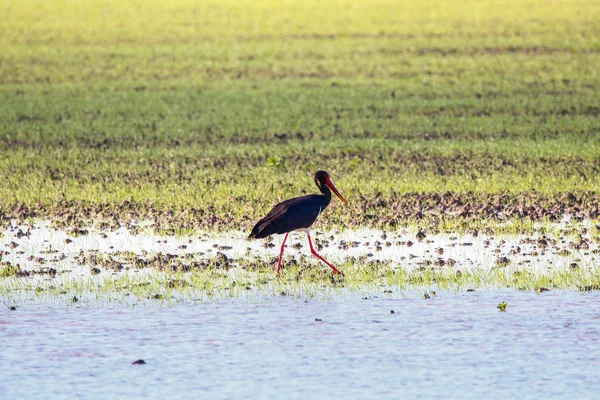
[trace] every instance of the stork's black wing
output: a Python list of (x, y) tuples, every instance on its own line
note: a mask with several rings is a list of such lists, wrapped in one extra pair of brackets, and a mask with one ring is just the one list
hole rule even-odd
[(310, 227), (324, 208), (326, 201), (324, 196), (314, 194), (287, 200), (278, 204), (264, 217), (253, 228), (249, 238), (263, 238), (273, 234), (281, 234), (299, 229)]

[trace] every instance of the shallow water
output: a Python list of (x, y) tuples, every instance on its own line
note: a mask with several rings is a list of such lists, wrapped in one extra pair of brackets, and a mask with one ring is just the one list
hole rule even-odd
[[(361, 298), (349, 293), (323, 301), (283, 297), (200, 303), (181, 303), (168, 308), (158, 306), (83, 308), (42, 305), (0, 311), (0, 336), (4, 341), (0, 356), (0, 399), (91, 398), (317, 398), (595, 398), (600, 388), (600, 294), (555, 291), (539, 294), (528, 292), (500, 292), (440, 293), (426, 300), (416, 293), (395, 293), (389, 298)], [(495, 306), (502, 301), (508, 302), (507, 312), (500, 312)], [(136, 359), (144, 359), (147, 365), (131, 365)]]
[[(314, 232), (313, 236), (324, 245), (318, 252), (335, 265), (349, 257), (363, 257), (367, 260), (380, 260), (408, 270), (425, 266), (451, 267), (462, 270), (494, 268), (502, 257), (510, 261), (512, 267), (522, 267), (530, 270), (569, 269), (574, 262), (581, 268), (594, 268), (600, 265), (599, 245), (589, 233), (582, 235), (587, 241), (585, 248), (573, 248), (577, 241), (572, 237), (555, 236), (555, 242), (543, 247), (529, 240), (543, 237), (539, 233), (527, 235), (466, 235), (446, 234), (428, 235), (419, 241), (415, 231), (384, 232), (372, 229), (362, 229), (337, 232)], [(271, 259), (278, 256), (282, 236), (274, 236), (272, 247), (264, 247), (265, 240), (247, 241), (245, 232), (230, 232), (215, 234), (202, 233), (191, 236), (158, 236), (147, 229), (135, 235), (125, 228), (101, 231), (89, 229), (87, 234), (76, 237), (69, 237), (67, 231), (51, 228), (48, 221), (39, 220), (34, 222), (33, 229), (23, 226), (16, 226), (3, 232), (0, 236), (0, 249), (4, 249), (3, 260), (19, 265), (21, 269), (32, 271), (42, 268), (55, 268), (59, 273), (67, 271), (69, 276), (90, 276), (90, 265), (80, 265), (75, 258), (82, 252), (87, 253), (94, 252), (118, 256), (118, 252), (132, 252), (143, 257), (159, 253), (181, 256), (192, 256), (196, 259), (212, 259), (218, 253), (224, 253), (230, 260), (249, 259)], [(284, 256), (283, 268), (291, 257), (310, 256), (305, 235), (293, 233), (288, 240)], [(572, 227), (568, 221), (547, 226), (557, 229)], [(587, 221), (579, 224), (579, 228), (589, 225)], [(26, 231), (26, 236), (18, 235)]]

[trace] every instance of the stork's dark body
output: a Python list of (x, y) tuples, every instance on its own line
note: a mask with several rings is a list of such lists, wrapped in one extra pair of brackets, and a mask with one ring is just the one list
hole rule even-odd
[(309, 228), (316, 220), (319, 215), (329, 204), (331, 200), (331, 193), (325, 185), (324, 194), (320, 195), (315, 194), (298, 197), (287, 200), (276, 205), (265, 217), (258, 221), (252, 230), (249, 238), (264, 238), (274, 234), (282, 234), (301, 229)]

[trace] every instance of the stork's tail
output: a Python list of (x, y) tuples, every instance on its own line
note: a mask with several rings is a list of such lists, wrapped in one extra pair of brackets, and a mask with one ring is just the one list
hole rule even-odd
[(266, 237), (270, 235), (270, 233), (265, 231), (264, 220), (259, 220), (256, 224), (247, 238), (247, 240), (256, 239), (261, 239)]
[(251, 232), (247, 238), (247, 240), (250, 240), (260, 238), (260, 231), (261, 233), (260, 224), (260, 220), (253, 228)]

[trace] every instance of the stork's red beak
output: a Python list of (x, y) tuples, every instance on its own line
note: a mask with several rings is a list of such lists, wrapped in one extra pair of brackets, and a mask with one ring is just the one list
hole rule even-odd
[(329, 177), (326, 177), (325, 183), (328, 188), (333, 191), (342, 202), (345, 203), (346, 201), (338, 191), (332, 182)]

